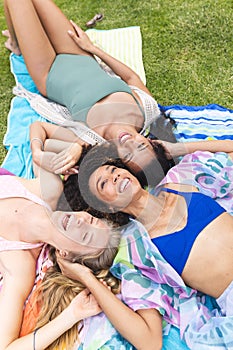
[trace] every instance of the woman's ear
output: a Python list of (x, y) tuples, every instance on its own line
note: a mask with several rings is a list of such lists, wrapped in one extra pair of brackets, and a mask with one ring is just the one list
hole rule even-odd
[(57, 252), (61, 258), (66, 258), (68, 256), (68, 252), (65, 250), (57, 250)]

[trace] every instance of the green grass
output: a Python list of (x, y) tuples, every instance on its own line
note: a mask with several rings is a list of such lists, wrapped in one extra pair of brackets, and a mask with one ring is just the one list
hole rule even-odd
[[(95, 13), (103, 12), (105, 16), (104, 20), (96, 25), (98, 29), (109, 29), (136, 25), (140, 25), (143, 39), (143, 58), (147, 79), (147, 85), (158, 102), (163, 105), (177, 104), (192, 105), (203, 105), (211, 103), (216, 103), (229, 108), (233, 108), (233, 15), (233, 0), (145, 0), (97, 0), (55, 0), (68, 17), (80, 24), (85, 30), (85, 24)], [(1, 81), (0, 88), (0, 140), (1, 144), (6, 128), (7, 116), (9, 109), (14, 81), (9, 69), (9, 54), (4, 48), (4, 39), (0, 38)], [(0, 8), (0, 27), (5, 29), (5, 23), (2, 2)], [(4, 147), (0, 147), (0, 162), (5, 155)]]

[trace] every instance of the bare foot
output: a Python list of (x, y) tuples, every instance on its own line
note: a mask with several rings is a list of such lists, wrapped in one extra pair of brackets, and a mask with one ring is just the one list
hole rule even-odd
[(21, 52), (18, 46), (19, 45), (17, 45), (13, 43), (10, 35), (9, 30), (3, 30), (1, 34), (7, 38), (7, 41), (5, 43), (5, 47), (12, 52), (17, 55), (21, 55)]

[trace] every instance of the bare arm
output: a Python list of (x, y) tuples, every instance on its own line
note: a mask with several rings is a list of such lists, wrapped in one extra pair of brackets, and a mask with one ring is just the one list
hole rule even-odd
[(18, 337), (19, 332), (22, 320), (24, 303), (33, 286), (35, 278), (36, 263), (30, 252), (26, 251), (5, 251), (0, 253), (0, 269), (3, 276), (3, 285), (0, 294), (0, 350), (5, 349), (8, 344)]
[(93, 44), (85, 32), (78, 26), (72, 21), (71, 22), (74, 28), (74, 32), (72, 31), (68, 31), (69, 34), (78, 46), (79, 46), (84, 50), (92, 54), (97, 56), (113, 70), (115, 74), (119, 76), (129, 85), (133, 85), (139, 88), (147, 93), (151, 95), (150, 91), (147, 88), (142, 81), (138, 74), (129, 67), (120, 61), (116, 59), (99, 48)]
[[(33, 332), (18, 339), (22, 320), (24, 303), (34, 284), (36, 263), (30, 251), (20, 251), (8, 251), (0, 253), (0, 269), (3, 274), (3, 286), (0, 293), (0, 350), (32, 350), (33, 346)], [(36, 349), (40, 350), (44, 349), (48, 346), (62, 334), (80, 320), (98, 314), (101, 310), (94, 297), (86, 290), (76, 296), (68, 307), (56, 318), (38, 330), (36, 337)]]
[(72, 264), (58, 257), (58, 261), (63, 273), (74, 279), (77, 279), (85, 285), (95, 297), (98, 303), (108, 318), (121, 335), (131, 343), (138, 349), (143, 350), (157, 350), (162, 348), (162, 318), (158, 311), (154, 309), (147, 309), (139, 310), (135, 312), (127, 306), (120, 300), (93, 275), (90, 270), (83, 266), (78, 264)]
[(63, 173), (74, 166), (79, 159), (82, 151), (82, 146), (83, 142), (71, 131), (65, 128), (59, 126), (44, 122), (33, 122), (30, 127), (30, 134), (31, 146), (33, 161), (36, 165), (41, 167), (49, 171), (56, 173)]
[(143, 309), (135, 312), (123, 303), (110, 291), (91, 274), (89, 277), (86, 277), (86, 285), (90, 291), (95, 297), (103, 311), (120, 334), (137, 348), (143, 350), (158, 349), (162, 349), (162, 318), (156, 309)]
[(31, 350), (34, 339), (35, 341), (35, 346), (36, 350), (42, 350), (46, 348), (54, 341), (59, 338), (62, 334), (68, 330), (79, 321), (83, 319), (88, 317), (93, 316), (101, 312), (101, 310), (94, 297), (86, 290), (85, 290), (80, 293), (72, 300), (71, 304), (54, 319), (38, 330), (35, 336), (31, 333), (23, 337), (19, 338), (8, 344), (8, 346), (0, 346), (0, 350)]
[(223, 152), (228, 153), (231, 158), (233, 158), (233, 140), (206, 140), (208, 141), (186, 142), (182, 142), (172, 143), (164, 141), (160, 141), (165, 147), (171, 155), (172, 156), (182, 156), (186, 154), (192, 153), (196, 151), (208, 151), (213, 153), (218, 152)]

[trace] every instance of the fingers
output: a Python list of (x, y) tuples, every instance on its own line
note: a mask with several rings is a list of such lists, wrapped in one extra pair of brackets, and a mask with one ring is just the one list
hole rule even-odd
[(111, 291), (111, 287), (106, 283), (106, 280), (105, 282), (102, 278), (98, 280), (107, 288), (107, 289)]
[(83, 32), (81, 28), (74, 22), (71, 20), (70, 21), (77, 35), (80, 37), (80, 36)]
[(70, 22), (72, 25), (74, 29), (74, 32), (70, 30), (68, 30), (68, 33), (74, 41), (78, 44), (78, 43), (80, 36), (82, 33), (83, 32), (79, 26), (77, 26), (77, 24), (71, 20), (70, 21)]
[(63, 173), (64, 177), (64, 181), (67, 181), (69, 177), (69, 176), (73, 175), (78, 174), (78, 171), (76, 167), (73, 167), (67, 170)]
[[(66, 172), (70, 170), (71, 168), (73, 169), (75, 169), (74, 166), (76, 164), (76, 160), (70, 155), (66, 153), (65, 154), (63, 153), (64, 154), (59, 154), (53, 158), (53, 169), (55, 174), (62, 174), (66, 175)], [(74, 170), (71, 172), (75, 174), (75, 170)]]

